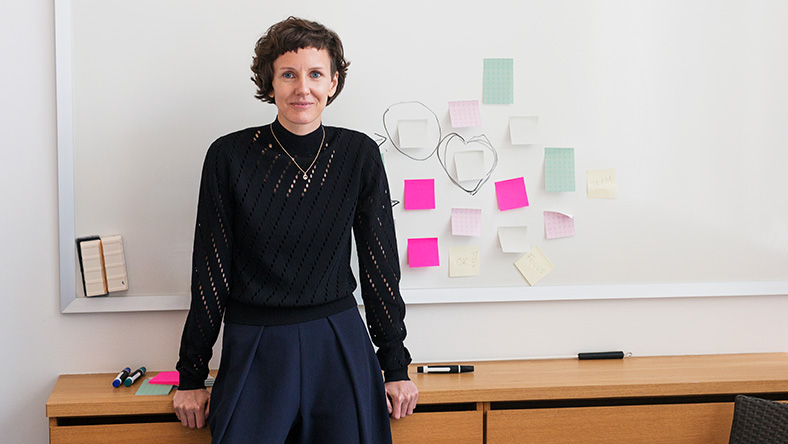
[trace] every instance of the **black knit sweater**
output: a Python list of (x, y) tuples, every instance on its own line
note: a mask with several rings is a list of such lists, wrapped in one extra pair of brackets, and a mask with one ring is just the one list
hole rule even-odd
[(200, 188), (193, 254), (192, 299), (181, 342), (179, 363), (180, 389), (202, 388), (208, 373), (208, 363), (224, 317), (225, 322), (252, 325), (277, 325), (303, 322), (328, 316), (356, 306), (353, 294), (356, 284), (351, 268), (351, 226), (356, 242), (361, 286), (368, 327), (387, 381), (408, 379), (407, 372), (410, 356), (403, 344), (406, 333), (404, 322), (405, 307), (399, 292), (400, 270), (387, 180), (377, 145), (362, 133), (341, 128), (325, 127), (325, 143), (306, 180), (301, 172), (272, 136), (272, 128), (283, 147), (305, 170), (315, 157), (323, 135), (322, 128), (304, 136), (293, 135), (276, 121), (270, 125), (242, 130), (222, 137), (213, 143), (206, 154)]

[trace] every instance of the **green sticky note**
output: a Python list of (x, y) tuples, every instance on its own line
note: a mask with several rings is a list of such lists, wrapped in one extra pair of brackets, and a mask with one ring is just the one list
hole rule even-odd
[(545, 187), (547, 192), (575, 192), (575, 169), (574, 148), (545, 148)]
[(135, 395), (168, 395), (171, 390), (172, 390), (173, 386), (164, 384), (150, 384), (149, 382), (151, 378), (149, 378), (144, 381), (136, 391)]
[(514, 104), (514, 99), (513, 85), (514, 83), (514, 70), (513, 59), (496, 59), (491, 58), (483, 60), (483, 104)]

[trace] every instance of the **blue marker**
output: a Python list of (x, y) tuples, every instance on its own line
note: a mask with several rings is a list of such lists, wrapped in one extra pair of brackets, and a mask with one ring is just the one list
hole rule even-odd
[(112, 383), (113, 387), (117, 388), (118, 387), (125, 381), (131, 371), (130, 367), (126, 367), (119, 373), (113, 381)]
[(124, 385), (128, 387), (130, 386), (138, 379), (146, 373), (146, 367), (143, 366), (136, 370), (128, 376), (128, 378), (124, 381)]

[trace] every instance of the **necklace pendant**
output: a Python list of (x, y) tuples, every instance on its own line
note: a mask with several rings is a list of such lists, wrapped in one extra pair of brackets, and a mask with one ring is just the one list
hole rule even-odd
[(304, 172), (303, 179), (306, 180), (308, 179), (308, 175), (305, 173)]

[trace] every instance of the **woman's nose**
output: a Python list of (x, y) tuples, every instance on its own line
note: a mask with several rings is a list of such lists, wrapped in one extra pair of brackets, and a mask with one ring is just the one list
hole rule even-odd
[(302, 76), (299, 80), (297, 84), (297, 92), (300, 94), (307, 94), (309, 93), (308, 80), (306, 77)]

